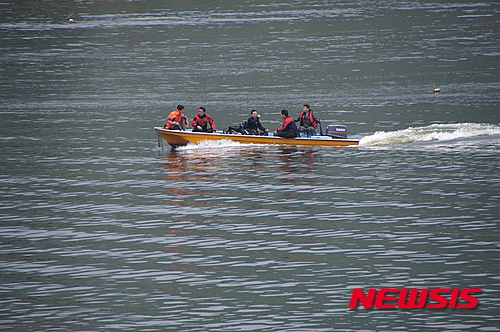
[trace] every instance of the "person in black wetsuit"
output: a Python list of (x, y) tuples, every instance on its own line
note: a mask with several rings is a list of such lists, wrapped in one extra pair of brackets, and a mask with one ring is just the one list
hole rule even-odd
[(246, 121), (242, 124), (242, 128), (241, 129), (243, 134), (250, 135), (267, 135), (269, 131), (268, 129), (264, 128), (260, 121), (260, 117), (257, 111), (258, 110), (252, 110), (251, 113), (251, 117)]

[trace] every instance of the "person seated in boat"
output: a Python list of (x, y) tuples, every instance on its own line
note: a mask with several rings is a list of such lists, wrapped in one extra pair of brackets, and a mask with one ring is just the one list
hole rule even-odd
[(267, 135), (269, 131), (268, 129), (264, 128), (260, 121), (260, 115), (259, 115), (257, 110), (252, 110), (251, 113), (251, 117), (246, 121), (242, 124), (241, 130), (242, 134), (251, 135)]
[(312, 136), (316, 135), (316, 129), (321, 121), (317, 118), (315, 116), (309, 104), (305, 104), (304, 106), (303, 104), (303, 110), (302, 112), (297, 119), (293, 120), (296, 122), (300, 122), (299, 128), (299, 132), (303, 132), (307, 134), (308, 136)]
[(212, 117), (210, 115), (206, 114), (206, 110), (204, 107), (200, 107), (198, 111), (198, 113), (194, 118), (192, 122), (193, 132), (206, 132), (211, 133), (216, 131), (216, 126), (214, 122)]
[(293, 118), (289, 116), (289, 114), (288, 110), (284, 109), (281, 112), (281, 116), (283, 120), (283, 126), (276, 131), (275, 134), (276, 135), (280, 137), (287, 138), (295, 138), (300, 136), (299, 130), (298, 129), (295, 123)]
[(184, 110), (184, 106), (182, 105), (178, 105), (176, 109), (170, 113), (166, 121), (167, 123), (164, 127), (165, 129), (178, 130), (184, 130), (189, 127), (189, 123), (187, 117), (183, 114)]

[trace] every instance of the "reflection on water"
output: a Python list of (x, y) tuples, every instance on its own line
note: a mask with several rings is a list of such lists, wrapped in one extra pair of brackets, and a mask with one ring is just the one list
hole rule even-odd
[[(2, 208), (2, 280), (3, 306), (9, 308), (7, 327), (34, 322), (48, 330), (63, 326), (114, 329), (191, 330), (274, 329), (278, 326), (286, 330), (350, 329), (354, 325), (367, 328), (373, 324), (405, 328), (410, 324), (426, 329), (438, 324), (440, 328), (453, 329), (454, 324), (477, 326), (474, 316), (480, 315), (484, 319), (480, 326), (493, 327), (495, 323), (488, 312), (494, 304), (488, 291), (480, 296), (481, 308), (467, 316), (459, 312), (424, 312), (410, 316), (405, 311), (351, 311), (347, 309), (351, 289), (357, 287), (486, 288), (495, 283), (498, 250), (496, 188), (491, 176), (498, 162), (498, 153), (488, 150), (472, 152), (470, 156), (449, 151), (412, 151), (293, 148), (243, 146), (236, 148), (161, 150), (158, 158), (130, 158), (121, 164), (136, 171), (134, 176), (111, 169), (113, 162), (100, 160), (108, 174), (88, 173), (87, 181), (73, 182), (64, 174), (48, 183), (39, 174), (24, 182), (14, 177), (1, 178), (10, 191), (1, 193), (7, 199)], [(95, 158), (82, 158), (74, 163), (93, 165)], [(153, 173), (137, 172), (152, 164)], [(58, 182), (52, 191), (47, 191), (54, 180)], [(105, 189), (113, 186), (108, 199)]]

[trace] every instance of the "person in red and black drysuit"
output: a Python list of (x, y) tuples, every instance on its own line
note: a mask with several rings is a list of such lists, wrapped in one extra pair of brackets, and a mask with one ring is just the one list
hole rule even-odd
[(284, 109), (281, 112), (281, 116), (283, 119), (283, 126), (276, 131), (275, 134), (276, 135), (280, 137), (287, 138), (295, 138), (299, 136), (300, 136), (300, 134), (295, 123), (293, 118), (289, 117), (289, 113), (288, 110)]
[(164, 127), (164, 128), (174, 130), (185, 130), (189, 125), (187, 117), (183, 114), (184, 110), (184, 106), (182, 105), (178, 105), (176, 109), (170, 113), (166, 121), (167, 123)]
[(316, 135), (316, 129), (321, 121), (317, 118), (316, 118), (311, 109), (309, 104), (305, 104), (304, 106), (303, 104), (303, 112), (299, 115), (298, 119), (294, 120), (296, 122), (300, 122), (299, 131), (299, 132), (303, 132), (306, 133), (311, 136)]
[(198, 113), (194, 118), (192, 122), (193, 130), (193, 132), (206, 132), (211, 133), (216, 131), (216, 127), (212, 117), (210, 115), (206, 114), (206, 110), (204, 107), (200, 107), (198, 111)]

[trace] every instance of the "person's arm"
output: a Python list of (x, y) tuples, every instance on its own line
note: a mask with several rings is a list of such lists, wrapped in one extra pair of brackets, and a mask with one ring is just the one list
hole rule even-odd
[(293, 120), (295, 122), (300, 122), (303, 114), (305, 113), (303, 112), (301, 113), (300, 113), (298, 118)]
[(287, 127), (290, 123), (296, 121), (293, 118), (290, 117), (286, 118), (283, 122), (283, 126), (280, 128), (276, 130), (279, 131), (286, 129)]
[(260, 121), (260, 120), (257, 121), (258, 127), (259, 129), (263, 131), (266, 131), (267, 129), (263, 127), (263, 126)]
[(175, 124), (176, 124), (176, 123), (175, 119), (174, 119), (170, 117), (168, 117), (166, 121), (167, 122), (167, 126), (169, 127)]
[(209, 122), (211, 126), (213, 131), (215, 132), (216, 131), (216, 127), (215, 122), (214, 122), (212, 117), (209, 117)]
[(320, 123), (322, 121), (320, 119), (316, 117), (314, 113), (312, 113), (313, 117), (313, 119), (316, 123)]

